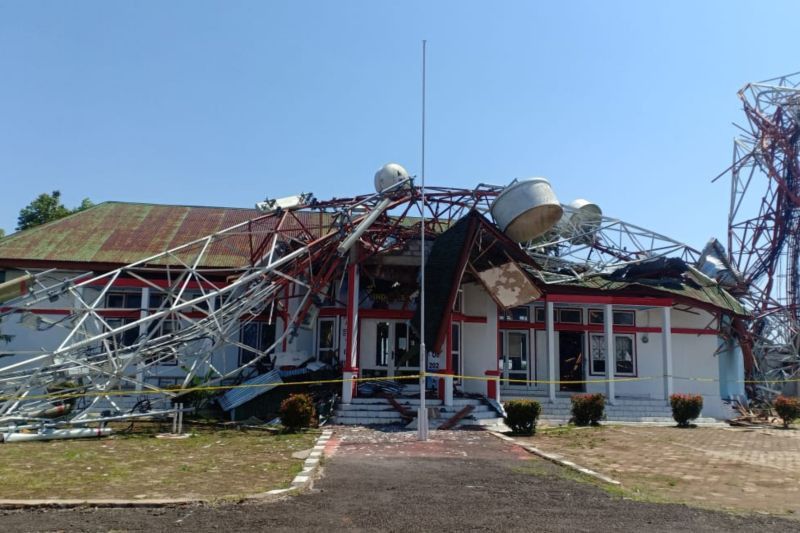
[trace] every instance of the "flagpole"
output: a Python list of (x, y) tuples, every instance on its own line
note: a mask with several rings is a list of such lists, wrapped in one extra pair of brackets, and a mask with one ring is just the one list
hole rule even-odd
[(420, 335), (421, 339), (420, 346), (420, 376), (419, 380), (420, 392), (420, 405), (417, 418), (418, 434), (418, 440), (426, 442), (428, 435), (428, 422), (426, 402), (426, 386), (427, 354), (425, 342), (425, 211), (426, 207), (425, 200), (425, 119), (426, 79), (426, 40), (422, 40), (422, 94), (421, 133), (421, 199), (422, 203), (420, 236), (421, 244), (420, 262), (421, 266), (420, 275)]

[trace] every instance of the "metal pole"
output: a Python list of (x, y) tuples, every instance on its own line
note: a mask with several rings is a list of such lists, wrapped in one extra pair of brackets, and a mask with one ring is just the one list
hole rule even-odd
[(418, 440), (426, 442), (428, 434), (428, 423), (427, 418), (425, 376), (427, 365), (425, 338), (425, 206), (425, 114), (426, 72), (426, 40), (422, 40), (422, 113), (421, 122), (422, 126), (421, 135), (421, 196), (422, 200), (421, 219), (421, 257), (420, 262), (421, 266), (420, 281), (421, 285), (420, 292), (420, 373), (419, 383), (420, 389), (420, 405), (418, 415)]

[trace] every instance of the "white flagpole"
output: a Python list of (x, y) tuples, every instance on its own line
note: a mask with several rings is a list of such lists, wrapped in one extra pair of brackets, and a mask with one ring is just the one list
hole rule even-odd
[(420, 388), (420, 405), (417, 418), (418, 426), (418, 440), (426, 442), (428, 435), (428, 423), (426, 403), (426, 386), (427, 354), (425, 342), (425, 207), (425, 107), (426, 85), (426, 40), (422, 40), (422, 107), (421, 156), (421, 196), (422, 200), (421, 219), (421, 238), (420, 309), (420, 356), (419, 360), (420, 368), (419, 384)]

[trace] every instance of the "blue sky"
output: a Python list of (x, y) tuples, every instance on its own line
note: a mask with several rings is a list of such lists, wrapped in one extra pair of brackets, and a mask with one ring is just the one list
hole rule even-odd
[(83, 199), (249, 207), (265, 196), (278, 197), (311, 190), (319, 199), (370, 192), (374, 172), (383, 162), (398, 161), (415, 174), (420, 171), (420, 40), (428, 39), (428, 108), (427, 179), (430, 184), (471, 187), (480, 182), (503, 183), (524, 176), (548, 176), (562, 202), (583, 196), (600, 204), (605, 213), (701, 247), (710, 235), (725, 237), (729, 184), (709, 181), (730, 164), (735, 122), (744, 118), (735, 92), (744, 84), (800, 70), (795, 31), (800, 9), (794, 2), (732, 2), (458, 2), (96, 1), (0, 1), (0, 227), (13, 231), (19, 209), (40, 193), (60, 188), (69, 207)]

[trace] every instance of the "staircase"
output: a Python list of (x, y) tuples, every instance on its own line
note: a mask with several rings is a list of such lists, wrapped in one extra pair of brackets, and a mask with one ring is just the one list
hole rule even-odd
[[(370, 425), (401, 424), (405, 425), (410, 422), (385, 398), (354, 398), (350, 404), (338, 404), (333, 421), (334, 424), (351, 425)], [(429, 428), (435, 429), (449, 421), (456, 414), (468, 407), (473, 407), (466, 415), (455, 423), (452, 427), (494, 425), (502, 421), (498, 414), (489, 406), (478, 399), (462, 398), (454, 398), (452, 406), (444, 406), (442, 400), (425, 400), (428, 408)], [(407, 411), (415, 414), (419, 406), (419, 398), (403, 397), (398, 397), (394, 400)], [(412, 420), (411, 425), (415, 424), (417, 420)]]

